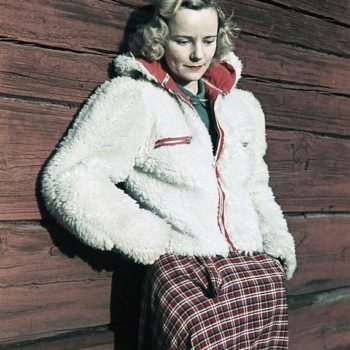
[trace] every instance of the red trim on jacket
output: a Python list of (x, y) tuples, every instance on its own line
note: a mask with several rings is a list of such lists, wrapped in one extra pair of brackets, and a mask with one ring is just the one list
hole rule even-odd
[(224, 206), (226, 195), (222, 188), (220, 181), (220, 176), (219, 171), (217, 167), (217, 163), (220, 158), (223, 148), (225, 138), (225, 134), (216, 117), (214, 109), (214, 103), (211, 99), (210, 102), (211, 114), (214, 119), (215, 127), (219, 136), (219, 139), (215, 156), (215, 164), (214, 164), (217, 181), (219, 197), (218, 214), (217, 218), (220, 229), (223, 234), (230, 245), (232, 249), (232, 251), (236, 251), (237, 249), (233, 243), (227, 230), (225, 225), (225, 221)]
[(183, 136), (181, 137), (175, 137), (163, 138), (156, 141), (154, 147), (155, 149), (164, 146), (170, 146), (182, 144), (190, 144), (192, 139), (192, 137), (190, 136)]

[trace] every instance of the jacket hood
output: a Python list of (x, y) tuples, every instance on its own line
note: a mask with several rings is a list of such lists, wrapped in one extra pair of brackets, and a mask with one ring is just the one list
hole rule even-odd
[[(121, 55), (120, 55), (113, 60), (114, 69), (117, 75), (122, 76), (142, 76), (149, 81), (153, 81), (166, 88), (170, 89), (177, 90), (176, 85), (165, 68), (161, 61), (155, 61), (151, 62), (141, 58), (135, 58), (131, 52)], [(241, 76), (242, 64), (239, 58), (232, 52), (230, 52), (218, 63), (210, 67), (203, 76), (204, 81), (210, 89), (215, 90), (219, 94), (225, 94), (235, 87)]]

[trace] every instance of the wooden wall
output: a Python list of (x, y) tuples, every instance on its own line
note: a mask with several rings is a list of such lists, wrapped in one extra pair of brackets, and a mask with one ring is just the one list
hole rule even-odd
[[(126, 262), (110, 253), (100, 253), (82, 245), (56, 225), (44, 210), (39, 194), (40, 171), (86, 97), (108, 77), (108, 64), (116, 52), (120, 52), (125, 26), (130, 15), (147, 4), (146, 0), (15, 0), (0, 0), (0, 214), (0, 349), (38, 350), (43, 349), (134, 349), (138, 309), (137, 304), (143, 268)], [(297, 243), (298, 269), (294, 279), (288, 283), (290, 310), (290, 349), (315, 350), (323, 349), (344, 350), (350, 348), (350, 85), (350, 0), (270, 0), (224, 0), (228, 12), (235, 8), (235, 18), (243, 30), (236, 44), (238, 53), (244, 64), (244, 75), (239, 87), (254, 91), (261, 101), (267, 117), (268, 153), (266, 159), (270, 167), (271, 184)]]

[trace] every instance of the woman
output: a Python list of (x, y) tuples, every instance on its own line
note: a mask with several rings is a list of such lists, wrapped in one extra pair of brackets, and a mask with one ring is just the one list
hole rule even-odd
[(43, 173), (42, 191), (47, 207), (60, 223), (85, 243), (102, 250), (115, 250), (139, 263), (151, 265), (145, 280), (140, 324), (139, 349), (286, 349), (288, 344), (287, 329), (287, 311), (284, 278), (290, 279), (296, 266), (294, 242), (282, 213), (268, 184), (268, 169), (263, 159), (266, 149), (264, 116), (259, 103), (251, 93), (235, 88), (241, 72), (241, 62), (232, 52), (232, 27), (215, 0), (158, 0), (153, 20), (137, 31), (129, 44), (133, 54), (121, 55), (114, 62), (118, 77), (103, 84), (88, 101)]

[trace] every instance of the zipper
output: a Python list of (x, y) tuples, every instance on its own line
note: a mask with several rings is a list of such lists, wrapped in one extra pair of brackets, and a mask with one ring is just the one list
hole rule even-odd
[(220, 176), (217, 164), (222, 152), (224, 141), (224, 132), (217, 119), (214, 107), (214, 103), (212, 107), (213, 113), (213, 118), (215, 122), (215, 127), (217, 131), (218, 135), (217, 149), (213, 161), (213, 166), (215, 173), (217, 181), (218, 191), (219, 195), (218, 216), (218, 224), (221, 231), (224, 236), (232, 249), (232, 251), (236, 251), (237, 249), (231, 240), (230, 236), (226, 228), (225, 223), (225, 209), (224, 211), (225, 195), (220, 180)]
[(182, 144), (190, 144), (192, 140), (192, 137), (190, 136), (184, 136), (182, 137), (172, 137), (164, 138), (160, 139), (155, 142), (154, 149), (164, 146), (172, 146)]
[[(225, 226), (224, 207), (225, 198), (225, 194), (222, 188), (220, 181), (220, 177), (219, 172), (217, 167), (217, 163), (220, 157), (223, 148), (224, 138), (224, 132), (219, 123), (217, 119), (214, 107), (214, 102), (212, 105), (213, 115), (215, 123), (214, 124), (217, 131), (218, 135), (217, 149), (214, 156), (212, 165), (214, 169), (217, 182), (218, 193), (219, 195), (218, 212), (217, 219), (219, 228), (221, 232), (224, 236), (231, 247), (232, 251), (236, 251), (237, 249), (233, 243)], [(190, 106), (199, 117), (198, 113), (194, 107), (179, 94), (169, 89), (169, 91), (175, 94), (188, 105)], [(220, 91), (222, 91), (217, 88), (210, 83), (208, 84)]]

